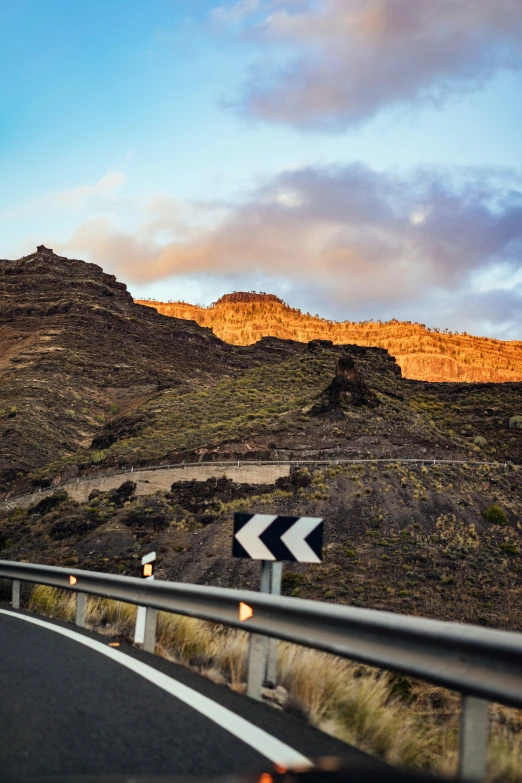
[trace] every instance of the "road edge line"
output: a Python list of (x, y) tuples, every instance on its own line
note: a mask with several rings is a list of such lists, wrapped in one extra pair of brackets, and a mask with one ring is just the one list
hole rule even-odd
[(103, 643), (70, 629), (55, 625), (46, 621), (0, 608), (0, 613), (52, 631), (75, 641), (117, 662), (186, 704), (267, 758), (274, 763), (285, 766), (313, 766), (312, 761), (269, 733), (206, 696), (161, 672), (149, 665)]

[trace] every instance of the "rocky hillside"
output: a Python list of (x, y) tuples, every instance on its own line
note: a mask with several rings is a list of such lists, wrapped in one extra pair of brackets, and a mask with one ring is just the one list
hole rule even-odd
[[(193, 321), (169, 317), (133, 302), (125, 287), (96, 265), (59, 257), (44, 249), (21, 260), (0, 262), (0, 492), (11, 494), (55, 485), (57, 492), (30, 507), (0, 510), (0, 559), (22, 559), (135, 574), (142, 553), (152, 547), (159, 552), (159, 577), (235, 586), (257, 586), (258, 565), (230, 558), (232, 514), (239, 510), (324, 516), (326, 535), (324, 563), (313, 567), (285, 567), (285, 591), (295, 595), (522, 629), (520, 610), (522, 531), (520, 466), (522, 462), (522, 383), (433, 383), (403, 378), (397, 359), (383, 348), (316, 339), (306, 342), (266, 337), (251, 346), (229, 345)], [(60, 490), (59, 483), (112, 467), (236, 460), (329, 461), (329, 466), (302, 467), (269, 486), (239, 484), (226, 479), (184, 483), (143, 495), (132, 482), (103, 492), (96, 490), (81, 504)], [(415, 458), (470, 461), (459, 465), (415, 465), (397, 461)], [(393, 459), (391, 464), (335, 465), (337, 459)], [(228, 305), (242, 307), (250, 304), (237, 295)], [(493, 467), (473, 463), (498, 461)], [(285, 307), (273, 297), (270, 306)]]
[(222, 373), (231, 350), (208, 330), (190, 322), (164, 317), (153, 310), (134, 303), (125, 286), (96, 265), (61, 257), (44, 250), (18, 260), (0, 260), (0, 491), (33, 469), (48, 464), (58, 457), (72, 454), (82, 447), (88, 448), (103, 424), (120, 411), (132, 410), (159, 390), (166, 388), (191, 389)]
[(182, 302), (164, 303), (153, 301), (137, 300), (140, 304), (147, 305), (168, 316), (193, 320), (202, 326), (210, 327), (216, 335), (226, 342), (239, 345), (250, 345), (266, 335), (305, 342), (315, 339), (328, 339), (337, 344), (354, 343), (365, 346), (377, 346), (385, 348), (395, 356), (405, 378), (441, 382), (501, 382), (522, 380), (522, 341), (503, 341), (464, 334), (450, 334), (428, 329), (422, 324), (395, 321), (387, 322), (335, 322), (312, 316), (290, 307), (273, 294), (235, 293), (224, 296), (208, 309)]
[(231, 558), (233, 515), (236, 511), (322, 516), (325, 520), (325, 546), (321, 565), (284, 564), (283, 593), (290, 595), (522, 631), (521, 591), (522, 587), (522, 487), (518, 468), (441, 465), (392, 465), (360, 465), (294, 469), (289, 478), (277, 480), (277, 486), (237, 484), (227, 479), (174, 483), (169, 491), (145, 497), (136, 497), (136, 484), (129, 480), (109, 492), (92, 491), (87, 503), (78, 504), (59, 491), (29, 508), (0, 513), (0, 557), (134, 575), (138, 575), (143, 552), (158, 551), (157, 579), (258, 589), (259, 563)]

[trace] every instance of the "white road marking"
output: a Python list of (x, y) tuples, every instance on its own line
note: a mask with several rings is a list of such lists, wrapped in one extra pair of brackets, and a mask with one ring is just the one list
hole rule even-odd
[(277, 515), (255, 514), (234, 536), (252, 559), (268, 560), (275, 561), (275, 556), (259, 538), (263, 533), (277, 517)]
[(297, 561), (304, 562), (321, 563), (320, 559), (307, 543), (304, 539), (322, 522), (322, 518), (316, 518), (300, 517), (280, 538), (292, 554), (293, 554)]
[(0, 613), (41, 627), (71, 639), (109, 658), (132, 671), (188, 705), (273, 762), (285, 766), (314, 766), (310, 760), (278, 739), (208, 697), (121, 651), (69, 629), (61, 627), (37, 618), (30, 617), (6, 610), (0, 609)]

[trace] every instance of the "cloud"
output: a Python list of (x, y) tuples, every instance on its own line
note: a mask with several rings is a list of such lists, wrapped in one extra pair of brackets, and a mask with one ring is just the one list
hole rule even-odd
[[(142, 284), (184, 276), (272, 281), (274, 293), (293, 285), (301, 300), (307, 300), (314, 311), (337, 317), (410, 318), (413, 312), (437, 321), (437, 313), (466, 311), (465, 322), (474, 323), (488, 302), (488, 288), (496, 303), (509, 296), (519, 307), (491, 307), (491, 318), (520, 330), (522, 323), (519, 277), (522, 266), (522, 191), (514, 172), (510, 181), (505, 172), (456, 171), (421, 169), (408, 176), (377, 172), (362, 164), (284, 171), (260, 184), (240, 203), (208, 204), (210, 219), (206, 226), (201, 220), (197, 228), (181, 219), (174, 206), (162, 201), (148, 205), (147, 218), (136, 232), (121, 231), (108, 218), (92, 220), (80, 226), (60, 252), (84, 253), (128, 281)], [(173, 241), (163, 243), (157, 235), (169, 225), (169, 214), (177, 224)], [(512, 287), (499, 290), (498, 276), (513, 281)], [(481, 304), (470, 310), (470, 301)], [(200, 204), (200, 219), (206, 206)]]
[(125, 175), (119, 171), (106, 175), (93, 185), (81, 185), (64, 191), (51, 194), (46, 198), (55, 204), (77, 207), (83, 206), (90, 199), (97, 198), (104, 199), (110, 197), (119, 190), (125, 180)]
[(211, 11), (210, 16), (211, 20), (219, 25), (225, 25), (225, 26), (238, 24), (259, 10), (261, 5), (260, 0), (237, 0), (239, 1), (225, 5), (219, 6)]
[(61, 191), (52, 191), (4, 211), (0, 211), (0, 220), (10, 220), (14, 218), (27, 216), (33, 213), (52, 212), (58, 209), (77, 210), (81, 208), (88, 208), (105, 207), (116, 199), (119, 190), (125, 181), (125, 175), (120, 172), (114, 172), (104, 176), (94, 184), (80, 185)]
[(522, 3), (517, 0), (341, 0), (265, 0), (262, 4), (245, 1), (218, 8), (222, 19), (236, 29), (239, 23), (244, 38), (260, 47), (262, 54), (243, 90), (240, 99), (227, 105), (249, 117), (310, 130), (337, 131), (366, 122), (385, 109), (397, 109), (421, 103), (440, 104), (463, 93), (480, 88), (500, 70), (520, 71), (522, 64)]

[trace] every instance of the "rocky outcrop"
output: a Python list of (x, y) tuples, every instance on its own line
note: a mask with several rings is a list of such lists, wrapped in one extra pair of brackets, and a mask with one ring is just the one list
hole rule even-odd
[(335, 376), (321, 396), (319, 401), (314, 407), (312, 412), (316, 414), (331, 411), (336, 411), (348, 406), (375, 408), (381, 403), (365, 381), (352, 356), (344, 355), (339, 358)]
[(463, 334), (452, 334), (426, 328), (423, 324), (396, 321), (359, 323), (346, 321), (341, 323), (309, 315), (290, 307), (274, 295), (236, 292), (224, 296), (211, 306), (206, 308), (181, 302), (163, 303), (153, 301), (137, 300), (141, 304), (155, 308), (160, 313), (173, 317), (190, 319), (213, 330), (216, 335), (226, 342), (239, 345), (249, 345), (267, 336), (301, 341), (330, 340), (337, 344), (355, 343), (360, 345), (383, 347), (396, 357), (405, 378), (442, 382), (505, 382), (522, 380), (522, 341), (503, 341)]

